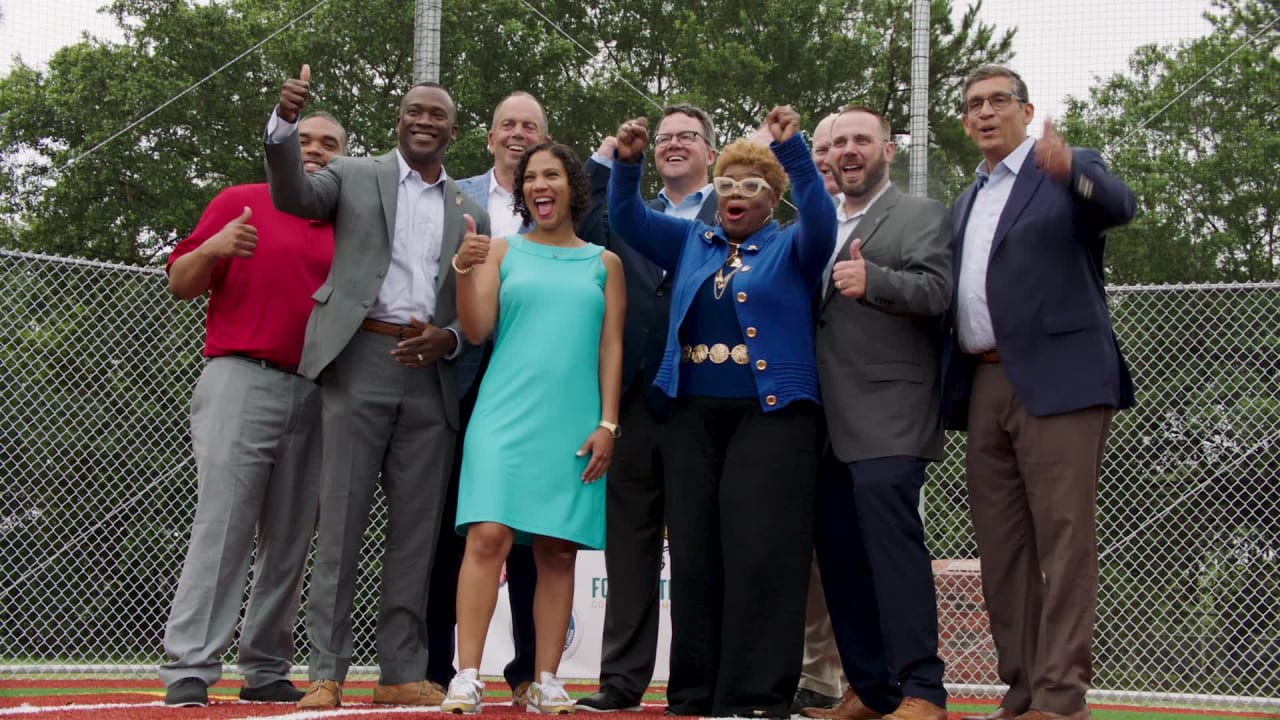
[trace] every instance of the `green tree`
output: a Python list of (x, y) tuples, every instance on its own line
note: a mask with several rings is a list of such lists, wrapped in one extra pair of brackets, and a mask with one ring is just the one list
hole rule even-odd
[(1131, 183), (1142, 211), (1133, 224), (1112, 235), (1107, 260), (1110, 281), (1122, 282), (1262, 281), (1280, 279), (1280, 179), (1274, 159), (1280, 156), (1280, 29), (1273, 19), (1280, 13), (1280, 0), (1216, 0), (1207, 16), (1214, 29), (1209, 35), (1173, 46), (1145, 46), (1132, 53), (1128, 70), (1105, 79), (1090, 90), (1089, 99), (1070, 99), (1065, 120), (1066, 135), (1076, 144), (1110, 148), (1111, 169)]
[[(0, 82), (0, 240), (10, 247), (130, 263), (156, 263), (191, 226), (213, 193), (225, 185), (263, 180), (260, 134), (281, 82), (306, 62), (313, 68), (314, 108), (333, 111), (351, 131), (354, 152), (382, 152), (394, 145), (392, 128), (399, 98), (411, 85), (413, 4), (394, 0), (332, 0), (313, 10), (311, 1), (228, 0), (212, 4), (183, 0), (115, 0), (108, 9), (125, 33), (120, 43), (87, 38), (54, 54), (45, 71), (18, 64)], [(483, 141), (494, 104), (511, 90), (526, 89), (544, 99), (553, 135), (586, 155), (623, 120), (675, 100), (692, 101), (713, 111), (724, 141), (747, 133), (774, 103), (793, 103), (809, 124), (849, 101), (882, 109), (897, 129), (907, 129), (910, 55), (910, 4), (891, 0), (821, 0), (677, 3), (672, 0), (606, 0), (586, 6), (566, 0), (539, 3), (538, 14), (520, 0), (495, 0), (483, 3), (445, 2), (442, 23), (442, 78), (459, 103), (461, 134), (447, 161), (450, 175), (461, 177), (483, 171), (491, 162)], [(1008, 59), (1012, 31), (1000, 34), (977, 20), (977, 4), (955, 25), (951, 20), (951, 0), (933, 0), (931, 83), (935, 194), (946, 199), (977, 159), (953, 120), (959, 80), (973, 64)], [(303, 13), (306, 17), (219, 72), (214, 71)]]

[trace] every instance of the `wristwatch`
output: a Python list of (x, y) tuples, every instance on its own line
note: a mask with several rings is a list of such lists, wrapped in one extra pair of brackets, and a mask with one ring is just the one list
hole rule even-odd
[(597, 426), (608, 430), (613, 438), (616, 439), (620, 438), (621, 434), (621, 426), (618, 424), (603, 420), (601, 420)]

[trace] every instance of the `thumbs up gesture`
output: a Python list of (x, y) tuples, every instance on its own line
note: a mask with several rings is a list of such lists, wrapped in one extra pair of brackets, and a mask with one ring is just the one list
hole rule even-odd
[(464, 274), (470, 270), (473, 266), (485, 263), (489, 252), (491, 240), (488, 236), (477, 233), (477, 227), (474, 218), (469, 214), (463, 214), (467, 227), (467, 231), (454, 259), (455, 270)]
[(308, 64), (304, 64), (301, 68), (298, 79), (287, 79), (282, 88), (278, 103), (277, 114), (283, 120), (290, 123), (296, 122), (302, 109), (309, 98), (310, 69)]
[(238, 257), (245, 258), (252, 257), (257, 243), (257, 235), (256, 228), (249, 223), (253, 213), (249, 207), (245, 207), (241, 215), (229, 222), (220, 230), (201, 245), (200, 251), (217, 258), (227, 258)]
[(832, 277), (836, 290), (843, 296), (859, 299), (866, 295), (866, 265), (860, 250), (861, 238), (855, 238), (850, 242), (849, 259), (836, 262), (833, 266)]

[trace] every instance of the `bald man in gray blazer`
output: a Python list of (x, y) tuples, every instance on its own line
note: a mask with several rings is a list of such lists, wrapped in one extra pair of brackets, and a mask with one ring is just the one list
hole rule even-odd
[(439, 705), (444, 691), (426, 680), (426, 593), (458, 425), (458, 401), (452, 361), (463, 348), (457, 328), (452, 258), (466, 230), (465, 213), (476, 219), (479, 232), (488, 233), (488, 217), (443, 171), (443, 155), (457, 131), (455, 105), (444, 87), (430, 82), (416, 85), (403, 97), (396, 123), (398, 148), (376, 158), (350, 158), (306, 176), (291, 127), (309, 94), (309, 68), (305, 65), (300, 77), (286, 82), (267, 132), (266, 155), (272, 200), (280, 210), (334, 223), (335, 251), (331, 274), (314, 295), (316, 305), (309, 320), (299, 372), (322, 383), (323, 457), (316, 557), (308, 606), (307, 627), (311, 648), (310, 687), (299, 708), (337, 708), (352, 656), (352, 612), (359, 556), (377, 482), (382, 486), (388, 509), (376, 643), (380, 675), (372, 702), (399, 705)]
[(893, 720), (946, 720), (946, 692), (942, 684), (943, 664), (937, 653), (936, 604), (931, 566), (918, 507), (929, 461), (942, 458), (943, 438), (940, 410), (941, 326), (953, 289), (948, 211), (939, 202), (905, 195), (888, 180), (894, 149), (888, 123), (874, 109), (847, 107), (833, 123), (827, 161), (844, 196), (837, 209), (839, 236), (819, 310), (816, 336), (818, 368), (830, 447), (819, 484), (815, 546), (836, 643), (850, 688), (835, 709), (805, 709), (804, 715), (849, 720), (884, 717)]

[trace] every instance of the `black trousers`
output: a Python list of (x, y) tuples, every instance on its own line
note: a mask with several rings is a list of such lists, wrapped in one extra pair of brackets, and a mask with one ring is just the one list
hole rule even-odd
[[(465, 537), (457, 534), (455, 530), (464, 432), (459, 432), (449, 482), (440, 533), (428, 589), (426, 619), (428, 648), (426, 679), (446, 687), (456, 672), (454, 665), (457, 587), (459, 572), (465, 550)], [(508, 595), (511, 609), (512, 629), (515, 657), (504, 667), (504, 677), (513, 690), (521, 683), (534, 680), (535, 638), (533, 615), (533, 600), (536, 583), (536, 569), (531, 546), (513, 544), (506, 562)], [(479, 382), (460, 400), (461, 427), (466, 428), (475, 405)]]
[(672, 570), (672, 625), (671, 670), (668, 692), (669, 710), (680, 715), (791, 717), (789, 708), (798, 682), (802, 658), (806, 594), (811, 561), (814, 496), (821, 438), (821, 411), (815, 403), (801, 401), (765, 414), (756, 399), (693, 398), (675, 401), (662, 436)]
[(600, 684), (630, 702), (639, 702), (652, 679), (656, 658), (660, 606), (659, 587), (664, 537), (664, 493), (659, 441), (660, 421), (646, 400), (643, 382), (635, 382), (622, 399), (620, 417), (623, 433), (617, 442), (607, 481), (607, 512), (605, 561), (608, 580), (608, 591), (603, 630)]
[(947, 695), (942, 683), (944, 665), (938, 654), (938, 630), (935, 585), (918, 507), (928, 461), (917, 457), (896, 456), (843, 463), (833, 457), (825, 458), (818, 490), (818, 520), (815, 543), (826, 600), (840, 658), (851, 686), (866, 706), (885, 714), (892, 712), (905, 697), (918, 697), (945, 708)]

